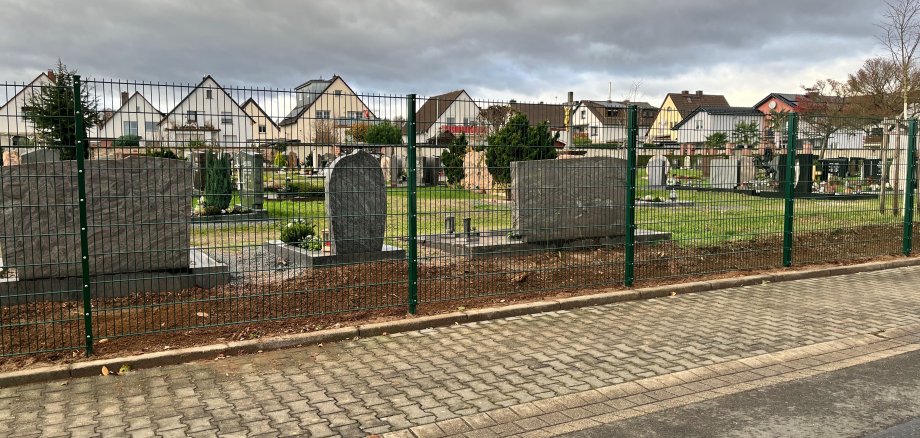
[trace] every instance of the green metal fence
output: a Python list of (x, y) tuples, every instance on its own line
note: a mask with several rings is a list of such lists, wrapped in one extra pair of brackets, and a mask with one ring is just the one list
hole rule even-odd
[(917, 122), (774, 112), (732, 107), (661, 110), (640, 102), (582, 101), (550, 104), (476, 100), (463, 90), (428, 97), (357, 94), (339, 78), (309, 81), (293, 90), (224, 87), (210, 77), (188, 86), (70, 78), (4, 85), (0, 97), (9, 103), (0, 109), (0, 142), (4, 162), (0, 172), (0, 357), (40, 353), (52, 356), (98, 348), (158, 348), (191, 345), (209, 338), (233, 340), (326, 327), (349, 319), (448, 310), (471, 305), (578, 290), (685, 281), (691, 278), (911, 254), (914, 235)]

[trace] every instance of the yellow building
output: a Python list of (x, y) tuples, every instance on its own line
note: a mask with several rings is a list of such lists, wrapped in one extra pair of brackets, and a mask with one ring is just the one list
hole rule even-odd
[(648, 131), (646, 142), (660, 144), (677, 142), (677, 132), (672, 129), (692, 112), (701, 106), (714, 107), (729, 107), (728, 103), (723, 95), (708, 95), (699, 90), (694, 93), (685, 90), (679, 93), (670, 93), (666, 95), (659, 112)]

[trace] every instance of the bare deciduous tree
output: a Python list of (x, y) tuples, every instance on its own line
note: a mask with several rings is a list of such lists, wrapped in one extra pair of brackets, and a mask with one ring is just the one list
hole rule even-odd
[[(917, 51), (920, 46), (920, 0), (899, 0), (895, 2), (886, 1), (882, 22), (877, 25), (882, 30), (878, 38), (881, 44), (889, 51), (890, 59), (898, 69), (898, 87), (902, 100), (902, 107), (901, 118), (905, 119), (909, 117), (909, 103), (912, 73), (918, 55)], [(897, 122), (895, 132), (897, 136), (895, 144), (893, 189), (894, 193), (898, 193), (898, 184), (901, 147), (900, 141), (902, 124)], [(896, 199), (892, 204), (892, 212), (895, 216), (900, 214), (899, 203)], [(880, 210), (884, 210), (884, 194), (881, 198)], [(887, 167), (885, 161), (882, 168)]]

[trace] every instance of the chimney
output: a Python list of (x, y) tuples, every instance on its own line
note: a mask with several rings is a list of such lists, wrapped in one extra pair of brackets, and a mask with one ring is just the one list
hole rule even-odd
[(703, 95), (703, 91), (701, 90), (697, 90), (695, 94), (697, 95), (695, 96), (701, 96)]
[(121, 94), (121, 105), (122, 105), (126, 104), (129, 99), (129, 93), (126, 91), (122, 91)]
[(47, 70), (46, 74), (52, 83), (56, 82), (56, 76), (53, 70), (49, 69), (50, 70)]
[(689, 94), (689, 90), (684, 90), (682, 91), (681, 92), (682, 95), (687, 95)]

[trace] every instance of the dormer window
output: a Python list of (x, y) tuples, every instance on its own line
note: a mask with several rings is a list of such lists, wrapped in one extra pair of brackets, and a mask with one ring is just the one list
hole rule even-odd
[(205, 95), (206, 99), (212, 99), (213, 97), (212, 90), (208, 89), (210, 90), (205, 90)]

